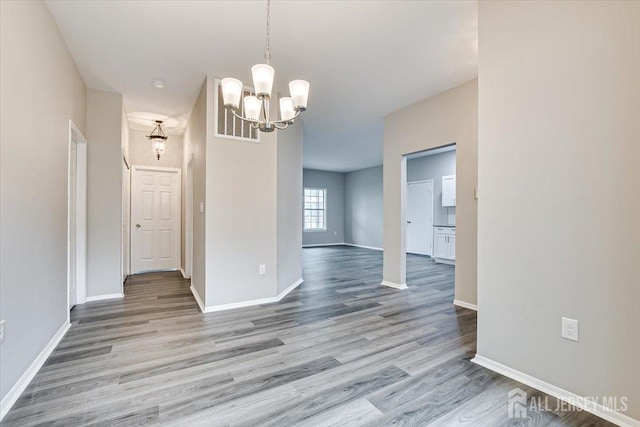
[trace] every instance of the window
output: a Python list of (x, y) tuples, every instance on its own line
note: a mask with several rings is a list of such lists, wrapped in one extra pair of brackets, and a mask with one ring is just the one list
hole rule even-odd
[(326, 231), (326, 189), (304, 188), (304, 231)]

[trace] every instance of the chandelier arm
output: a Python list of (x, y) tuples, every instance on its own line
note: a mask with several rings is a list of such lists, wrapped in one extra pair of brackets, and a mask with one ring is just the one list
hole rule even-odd
[(301, 111), (299, 110), (297, 110), (295, 116), (290, 119), (285, 121), (281, 120), (275, 121), (272, 123), (275, 125), (284, 124), (289, 125), (293, 123), (295, 119), (299, 117), (301, 113)]
[(282, 130), (286, 129), (289, 125), (289, 123), (287, 122), (274, 122), (273, 125), (276, 129)]

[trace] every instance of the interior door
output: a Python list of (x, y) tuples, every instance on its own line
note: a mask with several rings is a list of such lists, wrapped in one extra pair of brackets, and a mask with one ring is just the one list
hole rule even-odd
[(408, 253), (427, 255), (432, 256), (433, 234), (433, 181), (408, 183), (407, 188), (407, 210), (406, 249)]
[(72, 137), (69, 147), (68, 205), (68, 298), (68, 306), (70, 310), (77, 303), (77, 211), (77, 154), (77, 141)]
[(134, 165), (132, 169), (131, 214), (131, 270), (132, 274), (151, 271), (175, 270), (179, 268), (180, 240), (180, 192), (181, 186), (179, 169), (143, 167)]

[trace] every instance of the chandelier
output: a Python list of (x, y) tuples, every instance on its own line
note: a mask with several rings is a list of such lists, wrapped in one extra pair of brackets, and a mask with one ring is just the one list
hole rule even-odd
[(151, 134), (146, 136), (150, 140), (152, 144), (152, 149), (153, 153), (157, 155), (157, 160), (160, 160), (160, 156), (165, 153), (165, 143), (168, 138), (165, 134), (162, 128), (163, 121), (159, 120), (155, 120), (156, 125)]
[(221, 80), (224, 106), (232, 112), (235, 117), (250, 124), (254, 129), (258, 129), (263, 132), (271, 132), (277, 129), (285, 129), (306, 109), (309, 89), (309, 82), (302, 80), (294, 80), (289, 83), (290, 96), (279, 98), (280, 114), (280, 120), (272, 120), (270, 113), (270, 103), (275, 71), (270, 65), (271, 58), (270, 47), (270, 0), (267, 0), (266, 17), (266, 51), (264, 57), (267, 64), (257, 64), (252, 67), (252, 73), (255, 95), (245, 96), (242, 100), (244, 106), (242, 114), (239, 107), (243, 91), (243, 84), (240, 80), (233, 78), (225, 78)]

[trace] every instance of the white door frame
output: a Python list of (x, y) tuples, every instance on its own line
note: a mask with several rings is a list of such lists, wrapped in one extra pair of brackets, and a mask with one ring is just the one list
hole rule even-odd
[[(130, 188), (132, 188), (134, 174), (139, 170), (148, 170), (162, 172), (176, 172), (178, 177), (179, 184), (177, 187), (179, 193), (178, 196), (179, 203), (182, 204), (181, 195), (182, 188), (181, 181), (181, 168), (158, 167), (154, 166), (132, 165), (130, 172), (131, 173)], [(177, 210), (177, 217), (178, 225), (177, 230), (178, 236), (177, 240), (179, 245), (177, 253), (177, 270), (179, 270), (181, 265), (181, 247), (182, 243), (181, 239), (182, 217), (182, 207), (180, 205)], [(129, 237), (130, 245), (133, 245), (133, 238), (134, 226), (129, 226)], [(130, 246), (130, 255), (129, 266), (133, 266), (133, 253)], [(131, 210), (133, 209), (133, 203), (130, 203), (130, 225), (133, 218)], [(133, 201), (133, 193), (130, 189), (130, 200)], [(129, 272), (133, 274), (138, 274), (133, 272)]]
[[(122, 156), (122, 178), (125, 179), (125, 172), (128, 176), (127, 191), (128, 200), (125, 199), (124, 185), (123, 184), (122, 204), (122, 240), (121, 244), (122, 250), (121, 273), (123, 285), (126, 278), (130, 273), (130, 260), (131, 244), (130, 240), (131, 206), (131, 168), (127, 157), (124, 153)], [(124, 288), (122, 288), (122, 292), (124, 295)]]
[(431, 183), (431, 190), (432, 188), (431, 197), (431, 209), (430, 222), (429, 227), (431, 227), (431, 238), (429, 244), (430, 247), (428, 256), (433, 257), (434, 244), (433, 235), (433, 231), (435, 208), (435, 196), (434, 198), (435, 184), (434, 179), (429, 179), (425, 180), (407, 181), (406, 186), (413, 184)]
[(193, 174), (193, 156), (191, 156), (187, 163), (186, 170), (185, 193), (185, 246), (184, 251), (185, 253), (183, 277), (187, 278), (191, 278), (192, 274), (193, 252)]
[[(76, 212), (71, 212), (68, 207), (67, 229), (67, 305), (66, 309), (69, 313), (69, 305), (82, 304), (86, 302), (87, 287), (86, 280), (87, 217), (87, 140), (70, 118), (69, 123), (68, 150), (68, 171), (67, 176), (69, 179), (71, 172), (71, 164), (70, 160), (72, 144), (76, 144)], [(76, 228), (75, 232), (76, 238), (75, 258), (76, 294), (76, 301), (70, 301), (71, 272), (69, 254), (69, 242), (71, 235), (71, 231), (69, 226), (72, 214), (76, 214)], [(70, 189), (70, 183), (68, 179), (67, 187), (68, 185), (68, 206), (69, 208), (71, 198)]]

